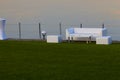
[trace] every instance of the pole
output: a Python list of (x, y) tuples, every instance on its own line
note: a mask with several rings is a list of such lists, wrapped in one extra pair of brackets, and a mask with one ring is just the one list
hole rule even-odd
[(80, 24), (80, 28), (82, 28), (82, 24)]
[(102, 25), (102, 28), (104, 28), (104, 22)]
[(41, 40), (41, 24), (39, 22), (39, 37)]
[(19, 27), (19, 39), (21, 39), (21, 23), (20, 22), (18, 23)]
[(59, 23), (60, 35), (62, 35), (62, 33), (61, 22)]

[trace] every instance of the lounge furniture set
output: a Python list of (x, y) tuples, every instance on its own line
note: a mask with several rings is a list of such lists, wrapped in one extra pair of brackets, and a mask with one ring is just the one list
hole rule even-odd
[[(112, 39), (111, 36), (107, 36), (107, 29), (105, 28), (70, 28), (66, 29), (66, 40), (68, 40), (68, 42), (75, 41), (73, 40), (86, 41), (88, 43), (90, 43), (92, 41), (96, 41), (96, 44), (111, 44), (112, 43)], [(58, 35), (47, 35), (47, 42), (50, 43), (58, 43), (62, 42), (62, 36)]]

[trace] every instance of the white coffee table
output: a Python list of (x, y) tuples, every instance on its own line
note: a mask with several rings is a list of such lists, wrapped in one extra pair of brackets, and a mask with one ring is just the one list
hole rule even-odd
[(62, 36), (60, 35), (47, 35), (47, 43), (58, 43), (62, 42)]
[(111, 44), (112, 42), (112, 40), (111, 36), (105, 36), (101, 37), (97, 37), (96, 40), (96, 44)]

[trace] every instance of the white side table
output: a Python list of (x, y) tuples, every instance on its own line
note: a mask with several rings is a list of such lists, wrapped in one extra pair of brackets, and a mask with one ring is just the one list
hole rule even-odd
[(107, 44), (107, 45), (112, 43), (112, 39), (111, 36), (104, 36), (102, 37), (97, 37), (96, 40), (96, 44)]
[(62, 42), (62, 36), (60, 35), (47, 35), (47, 43), (58, 43)]

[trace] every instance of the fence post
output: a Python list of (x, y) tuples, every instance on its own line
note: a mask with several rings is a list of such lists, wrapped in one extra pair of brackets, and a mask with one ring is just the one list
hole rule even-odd
[(20, 22), (18, 23), (19, 29), (19, 39), (21, 39), (21, 23)]
[(104, 28), (104, 22), (102, 25), (102, 28)]
[(60, 35), (62, 35), (62, 33), (61, 22), (59, 23)]
[(82, 28), (82, 24), (80, 24), (80, 28)]
[(41, 40), (41, 23), (39, 23), (39, 37)]

